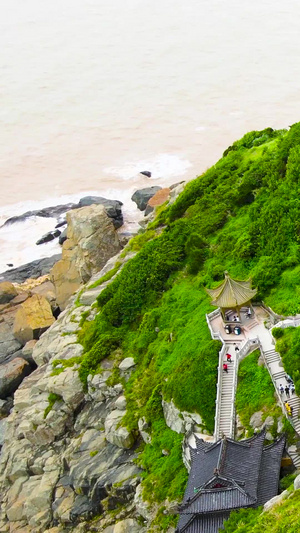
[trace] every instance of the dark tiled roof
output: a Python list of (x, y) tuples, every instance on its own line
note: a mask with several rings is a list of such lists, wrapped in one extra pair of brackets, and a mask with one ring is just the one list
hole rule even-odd
[(184, 501), (194, 496), (195, 490), (201, 486), (213, 477), (215, 468), (217, 466), (220, 448), (220, 440), (217, 444), (204, 443), (210, 445), (198, 448), (198, 441), (197, 444), (197, 450), (190, 448), (192, 464), (184, 497)]
[(237, 486), (199, 491), (193, 500), (183, 508), (181, 512), (184, 514), (199, 514), (213, 512), (217, 510), (220, 511), (226, 511), (236, 509), (243, 507), (249, 507), (255, 503), (255, 499), (249, 497), (241, 488)]
[(236, 442), (230, 439), (227, 440), (227, 444), (226, 453), (221, 464), (220, 473), (226, 477), (233, 479), (238, 483), (242, 480), (245, 484), (244, 487), (245, 492), (252, 498), (256, 498), (260, 466), (265, 435), (265, 431), (260, 432), (262, 433), (257, 434), (256, 438), (244, 444), (243, 441)]
[(258, 498), (257, 505), (262, 505), (278, 494), (278, 489), (281, 461), (281, 460), (285, 445), (286, 439), (284, 434), (281, 438), (263, 449), (262, 460), (258, 485)]
[(265, 430), (249, 439), (237, 442), (231, 439), (224, 439), (212, 444), (204, 442), (196, 437), (196, 449), (190, 449), (192, 462), (191, 469), (183, 503), (180, 509), (181, 514), (178, 526), (178, 531), (186, 533), (217, 533), (223, 522), (229, 515), (230, 511), (237, 508), (261, 505), (277, 494), (281, 459), (285, 443), (285, 436), (281, 437), (276, 443), (263, 448)]
[(193, 516), (191, 520), (184, 526), (181, 525), (180, 520), (178, 526), (178, 531), (185, 533), (218, 533), (220, 528), (222, 530), (224, 521), (228, 519), (230, 513), (229, 512), (225, 513), (218, 513), (210, 514), (199, 516)]

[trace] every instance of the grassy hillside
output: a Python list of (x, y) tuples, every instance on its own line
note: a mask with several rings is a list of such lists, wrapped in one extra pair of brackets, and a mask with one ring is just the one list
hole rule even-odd
[[(99, 371), (99, 362), (106, 357), (124, 357), (133, 356), (137, 364), (135, 372), (124, 386), (128, 404), (128, 412), (125, 422), (131, 429), (137, 429), (138, 419), (144, 416), (150, 425), (152, 443), (145, 446), (139, 459), (145, 471), (144, 492), (149, 501), (163, 503), (165, 499), (181, 499), (187, 476), (181, 461), (181, 437), (167, 428), (162, 415), (161, 399), (172, 400), (182, 410), (198, 412), (202, 417), (203, 429), (213, 432), (219, 343), (211, 340), (204, 314), (212, 310), (204, 288), (216, 286), (223, 278), (224, 271), (228, 270), (231, 276), (242, 279), (251, 276), (261, 298), (278, 313), (293, 314), (300, 312), (300, 251), (299, 247), (300, 225), (300, 199), (299, 195), (300, 163), (300, 124), (295, 124), (289, 131), (268, 129), (249, 133), (226, 150), (222, 159), (204, 174), (188, 184), (175, 203), (162, 210), (152, 224), (132, 241), (128, 248), (139, 250), (98, 298), (99, 313), (94, 321), (83, 324), (80, 337), (85, 349), (80, 371), (81, 379), (85, 382), (88, 374)], [(162, 449), (167, 450), (167, 455), (162, 455)], [(117, 365), (114, 376), (118, 375)]]
[(232, 513), (229, 519), (225, 524), (224, 533), (261, 533), (262, 531), (265, 533), (298, 533), (300, 530), (300, 490), (293, 491), (291, 486), (290, 494), (278, 505), (263, 514), (261, 509), (254, 509), (242, 510)]

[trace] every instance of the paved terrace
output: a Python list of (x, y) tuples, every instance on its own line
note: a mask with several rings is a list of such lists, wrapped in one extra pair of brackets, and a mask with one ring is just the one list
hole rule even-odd
[[(256, 348), (260, 349), (273, 382), (279, 403), (285, 416), (287, 415), (283, 402), (287, 399), (293, 408), (293, 416), (289, 418), (300, 438), (300, 421), (298, 416), (300, 412), (300, 398), (294, 394), (291, 398), (286, 398), (285, 393), (281, 396), (279, 390), (279, 384), (286, 385), (286, 374), (279, 354), (275, 351), (271, 331), (265, 327), (264, 322), (270, 318), (268, 313), (263, 307), (254, 306), (254, 317), (247, 318), (245, 313), (241, 313), (241, 322), (235, 324), (241, 326), (242, 331), (241, 335), (226, 334), (222, 317), (218, 308), (207, 316), (207, 321), (213, 338), (221, 341), (223, 346), (219, 354), (218, 378), (215, 421), (214, 441), (218, 440), (223, 434), (234, 439), (235, 425), (235, 397), (239, 362)], [(276, 324), (276, 327), (300, 326), (300, 319), (288, 319)], [(296, 466), (300, 467), (300, 458), (295, 447), (290, 447), (289, 452)], [(226, 359), (226, 353), (230, 353), (233, 361), (228, 363), (228, 373), (223, 371), (223, 364)], [(238, 345), (240, 351), (235, 351)]]

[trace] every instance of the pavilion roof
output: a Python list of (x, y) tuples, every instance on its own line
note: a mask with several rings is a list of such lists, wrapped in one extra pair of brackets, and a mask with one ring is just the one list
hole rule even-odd
[(235, 307), (240, 306), (250, 301), (257, 293), (257, 289), (252, 289), (252, 283), (251, 279), (244, 281), (240, 281), (232, 279), (226, 271), (225, 274), (225, 279), (217, 288), (213, 289), (205, 289), (212, 299), (212, 305), (224, 308), (231, 308)]

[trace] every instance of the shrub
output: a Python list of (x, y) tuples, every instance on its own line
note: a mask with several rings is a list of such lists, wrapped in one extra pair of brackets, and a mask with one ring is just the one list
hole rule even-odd
[(272, 334), (275, 339), (277, 339), (281, 338), (284, 334), (284, 329), (280, 328), (273, 328), (272, 330)]

